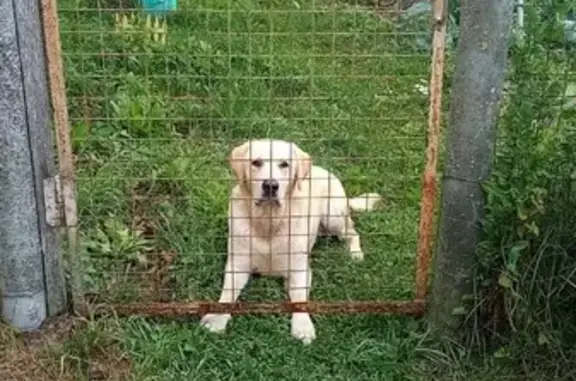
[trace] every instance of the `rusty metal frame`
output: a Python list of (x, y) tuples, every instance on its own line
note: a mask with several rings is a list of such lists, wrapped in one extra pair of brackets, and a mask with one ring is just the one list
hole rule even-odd
[(307, 312), (317, 314), (328, 314), (345, 313), (349, 314), (364, 313), (401, 314), (419, 316), (425, 312), (425, 301), (392, 301), (376, 302), (372, 301), (360, 302), (351, 301), (333, 302), (318, 302), (310, 301), (306, 303), (295, 303), (284, 301), (285, 302), (267, 303), (246, 302), (230, 303), (204, 302), (184, 303), (148, 303), (118, 304), (112, 306), (112, 310), (118, 315), (163, 316), (176, 316), (203, 315), (207, 313), (228, 313), (240, 315), (245, 314), (276, 314), (300, 312)]
[(430, 100), (429, 107), (426, 156), (422, 187), (419, 233), (419, 243), (417, 252), (416, 275), (416, 300), (425, 299), (428, 289), (428, 281), (434, 233), (434, 222), (437, 188), (437, 171), (439, 151), (439, 142), (441, 131), (443, 73), (444, 71), (446, 40), (447, 18), (447, 0), (434, 0), (433, 9), (433, 23), (434, 27), (433, 34), (431, 75), (429, 89)]
[(87, 311), (82, 284), (82, 270), (79, 264), (78, 251), (78, 220), (73, 150), (69, 125), (69, 118), (62, 58), (59, 23), (56, 0), (41, 0), (42, 13), (41, 11), (45, 43), (45, 50), (54, 126), (56, 134), (56, 143), (58, 155), (59, 175), (60, 179), (58, 192), (62, 201), (60, 216), (62, 221), (59, 225), (64, 227), (66, 235), (66, 262), (69, 282), (68, 287), (72, 302), (72, 308), (81, 313)]
[[(419, 229), (419, 239), (417, 251), (415, 279), (415, 299), (410, 301), (347, 301), (292, 303), (287, 301), (264, 303), (242, 302), (233, 303), (199, 302), (105, 304), (104, 309), (111, 308), (116, 315), (165, 316), (177, 316), (200, 315), (208, 313), (257, 314), (274, 314), (300, 312), (307, 312), (317, 314), (352, 313), (367, 313), (398, 314), (420, 316), (425, 314), (430, 264), (433, 249), (435, 212), (437, 189), (437, 170), (441, 129), (441, 108), (447, 20), (447, 7), (446, 0), (434, 0), (432, 16), (433, 26), (433, 36), (431, 66), (431, 74), (429, 84), (429, 110), (427, 130), (427, 144), (425, 154), (425, 166), (423, 171)], [(70, 134), (57, 12), (57, 0), (42, 0), (45, 46), (49, 69), (48, 73), (49, 77), (56, 132), (64, 207), (64, 220), (67, 233), (71, 266), (69, 270), (72, 278), (72, 294), (75, 311), (85, 315), (89, 309), (83, 294), (80, 279), (81, 270), (77, 265), (77, 215), (74, 174), (74, 159), (71, 146)]]

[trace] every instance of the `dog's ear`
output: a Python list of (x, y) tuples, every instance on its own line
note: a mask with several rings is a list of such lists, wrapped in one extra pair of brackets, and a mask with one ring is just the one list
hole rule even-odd
[(245, 142), (232, 150), (228, 159), (230, 167), (231, 167), (235, 176), (236, 180), (239, 184), (246, 184), (246, 176), (245, 165), (248, 160), (247, 155), (250, 142)]
[(297, 189), (300, 191), (302, 187), (302, 181), (308, 177), (310, 173), (312, 165), (312, 160), (309, 154), (305, 152), (297, 146), (294, 146), (294, 150), (295, 166), (294, 164), (295, 172), (295, 181)]

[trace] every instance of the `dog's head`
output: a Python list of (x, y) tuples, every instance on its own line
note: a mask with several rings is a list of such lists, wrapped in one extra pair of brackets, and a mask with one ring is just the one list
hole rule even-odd
[(272, 140), (264, 139), (248, 141), (232, 150), (229, 160), (237, 181), (250, 195), (256, 206), (276, 206), (281, 207), (286, 199), (290, 196), (295, 189), (301, 189), (301, 183), (309, 174), (312, 165), (310, 156), (293, 143), (280, 140)]

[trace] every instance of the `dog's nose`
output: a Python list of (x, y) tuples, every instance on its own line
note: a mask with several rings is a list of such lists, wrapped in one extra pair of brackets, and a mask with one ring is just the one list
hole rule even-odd
[(269, 179), (262, 182), (262, 188), (265, 195), (270, 196), (275, 196), (279, 188), (279, 182), (273, 179)]

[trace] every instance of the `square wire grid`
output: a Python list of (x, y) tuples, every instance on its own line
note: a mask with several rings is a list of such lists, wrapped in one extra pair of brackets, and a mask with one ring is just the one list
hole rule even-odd
[[(92, 300), (114, 305), (118, 313), (183, 314), (223, 311), (244, 312), (285, 312), (305, 309), (315, 313), (372, 311), (422, 314), (427, 282), (434, 211), (445, 27), (443, 1), (434, 2), (434, 38), (430, 34), (429, 13), (418, 19), (399, 16), (397, 11), (360, 2), (323, 0), (309, 2), (281, 1), (179, 1), (179, 9), (171, 14), (147, 17), (130, 1), (60, 0), (58, 8), (73, 152), (78, 193), (78, 289)], [(367, 257), (361, 264), (351, 261), (342, 243), (320, 238), (312, 254), (313, 283), (311, 299), (318, 302), (303, 305), (284, 302), (283, 288), (272, 278), (256, 279), (241, 296), (242, 303), (227, 305), (213, 303), (221, 291), (226, 253), (228, 200), (232, 179), (226, 160), (232, 148), (245, 140), (267, 137), (293, 141), (312, 156), (313, 162), (338, 175), (351, 197), (367, 192), (379, 192), (385, 199), (375, 210), (353, 216)], [(60, 163), (71, 161), (71, 155), (60, 149)], [(48, 56), (56, 54), (47, 43)]]

